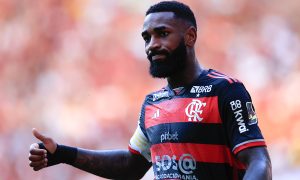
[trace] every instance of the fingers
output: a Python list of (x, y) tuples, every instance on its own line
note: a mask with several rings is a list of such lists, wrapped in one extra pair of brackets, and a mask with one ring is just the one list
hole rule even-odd
[(38, 132), (34, 127), (32, 130), (33, 135), (38, 139), (44, 143), (47, 139), (47, 137)]
[(30, 149), (30, 153), (28, 158), (29, 160), (29, 165), (31, 168), (32, 166), (34, 170), (37, 171), (43, 168), (47, 167), (47, 161), (48, 163), (47, 155), (47, 151), (44, 149), (39, 149), (39, 145), (36, 143), (32, 144), (31, 143)]
[(38, 171), (44, 168), (45, 168), (45, 166), (42, 166), (38, 167), (34, 167), (33, 169), (34, 171)]
[(28, 164), (32, 167), (35, 168), (42, 167), (46, 167), (47, 165), (48, 160), (45, 158), (43, 160), (37, 161), (32, 161)]
[(34, 171), (38, 171), (46, 167), (42, 166), (39, 166), (41, 167), (34, 167), (33, 169)]
[(30, 150), (33, 149), (38, 149), (39, 147), (40, 146), (36, 143), (34, 143), (30, 145)]
[(44, 160), (38, 161), (30, 161), (29, 166), (31, 167), (36, 171), (37, 171), (46, 167), (47, 167), (47, 162), (48, 162), (47, 158), (42, 159)]
[(48, 159), (46, 158), (48, 157), (39, 155), (34, 155), (30, 154), (29, 156), (29, 160), (33, 162), (44, 161), (44, 159)]
[(31, 145), (30, 148), (30, 154), (35, 155), (46, 156), (47, 155), (47, 151), (44, 149), (39, 149), (39, 145), (36, 143), (35, 143)]

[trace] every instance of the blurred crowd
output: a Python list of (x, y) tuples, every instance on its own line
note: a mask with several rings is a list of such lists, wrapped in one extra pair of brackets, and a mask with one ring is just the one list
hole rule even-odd
[[(55, 139), (60, 143), (92, 149), (127, 148), (128, 142), (136, 127), (141, 104), (146, 94), (165, 85), (164, 80), (152, 79), (148, 72), (148, 61), (145, 54), (143, 41), (140, 35), (145, 12), (150, 5), (159, 1), (149, 0), (71, 0), (45, 0), (41, 1), (25, 0), (0, 0), (0, 180), (44, 179), (83, 180), (102, 179), (66, 165), (61, 165), (34, 172), (28, 165), (28, 150), (31, 143), (36, 141), (30, 132), (33, 127)], [(275, 180), (296, 179), (300, 177), (300, 96), (298, 91), (300, 87), (300, 3), (296, 0), (215, 0), (211, 1), (201, 0), (182, 0), (194, 10), (198, 23), (198, 40), (196, 46), (199, 62), (207, 68), (213, 68), (242, 80), (252, 96), (261, 129), (266, 139), (273, 163), (273, 175)], [(154, 179), (150, 171), (143, 179)]]

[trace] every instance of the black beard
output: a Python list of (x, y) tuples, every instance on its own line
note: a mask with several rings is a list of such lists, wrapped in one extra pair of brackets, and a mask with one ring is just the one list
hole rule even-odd
[[(166, 78), (171, 76), (179, 72), (183, 71), (184, 68), (185, 70), (187, 52), (184, 40), (182, 40), (178, 46), (174, 51), (170, 53), (166, 51), (154, 51), (148, 58), (150, 61), (150, 74), (155, 78)], [(162, 61), (152, 61), (152, 56), (156, 54), (161, 54), (166, 55), (166, 59)]]

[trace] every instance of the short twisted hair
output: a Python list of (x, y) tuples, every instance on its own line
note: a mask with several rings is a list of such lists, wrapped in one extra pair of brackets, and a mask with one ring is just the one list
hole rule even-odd
[(190, 8), (190, 7), (180, 2), (174, 1), (163, 1), (161, 2), (160, 2), (151, 6), (146, 12), (146, 16), (149, 14), (159, 12), (172, 12), (174, 13), (176, 18), (180, 18), (185, 20), (190, 23), (197, 29), (197, 25), (196, 20), (194, 14)]

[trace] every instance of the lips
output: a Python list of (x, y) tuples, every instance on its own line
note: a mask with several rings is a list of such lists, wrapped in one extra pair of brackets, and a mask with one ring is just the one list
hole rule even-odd
[(162, 54), (157, 54), (155, 55), (154, 55), (151, 57), (152, 61), (161, 61), (165, 59), (166, 57), (166, 55)]
[(169, 53), (167, 51), (161, 50), (163, 51), (156, 51), (152, 52), (149, 54), (148, 55), (148, 59), (151, 61), (163, 61), (167, 58)]

